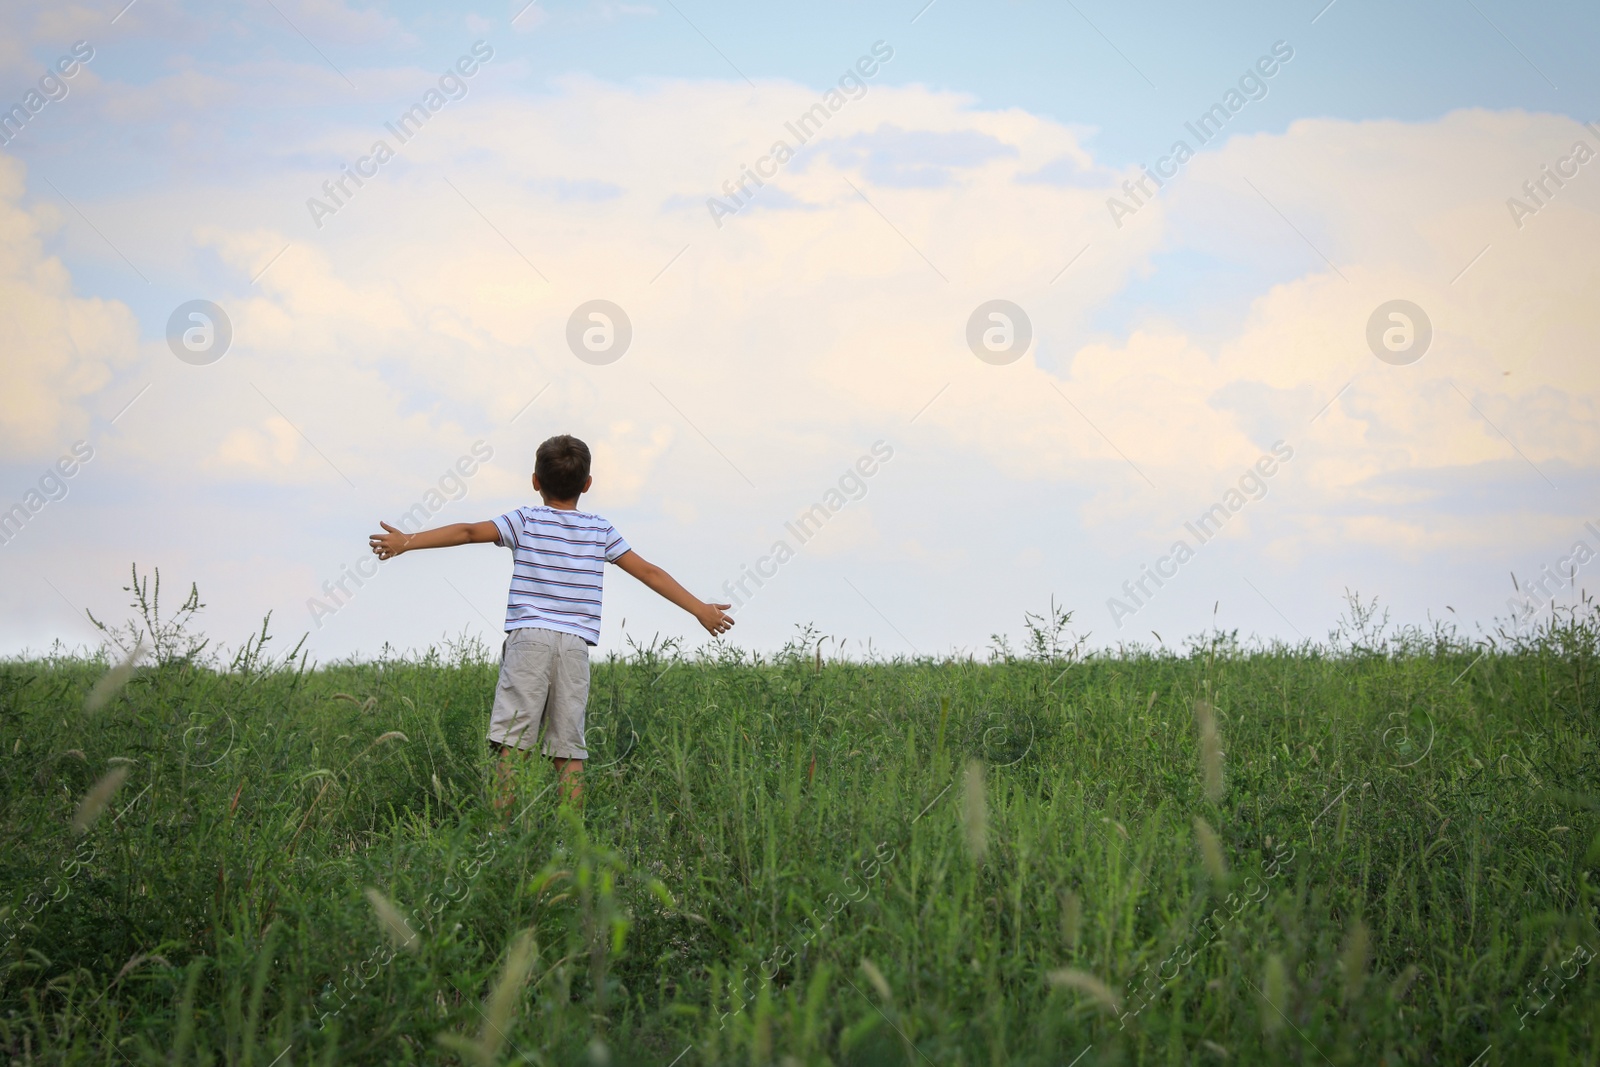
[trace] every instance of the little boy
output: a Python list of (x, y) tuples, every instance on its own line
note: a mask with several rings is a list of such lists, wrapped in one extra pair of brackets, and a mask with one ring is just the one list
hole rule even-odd
[(531, 752), (543, 726), (545, 754), (553, 759), (565, 797), (576, 800), (580, 794), (585, 747), (585, 712), (590, 680), (588, 646), (598, 643), (604, 563), (614, 564), (690, 614), (713, 636), (728, 631), (735, 621), (723, 611), (731, 605), (701, 602), (663, 570), (641, 558), (602, 516), (577, 510), (578, 497), (591, 488), (591, 454), (584, 442), (566, 434), (547, 439), (537, 450), (532, 485), (543, 501), (542, 506), (522, 507), (490, 521), (449, 525), (409, 535), (383, 522), (385, 533), (370, 535), (371, 550), (385, 560), (410, 550), (492, 542), (512, 549), (514, 561), (509, 593), (501, 667), (488, 734), (489, 745), (504, 759), (509, 749)]

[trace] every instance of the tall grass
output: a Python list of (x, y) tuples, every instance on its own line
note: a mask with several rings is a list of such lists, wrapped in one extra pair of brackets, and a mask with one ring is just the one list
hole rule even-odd
[(1062, 639), (1063, 613), (1032, 619), (1021, 653), (1001, 646), (991, 660), (825, 661), (808, 632), (771, 658), (716, 645), (690, 656), (661, 643), (594, 664), (590, 762), (582, 811), (561, 807), (546, 760), (519, 766), (510, 823), (498, 814), (484, 732), (496, 667), (472, 642), (311, 669), (303, 655), (272, 658), (265, 630), (225, 662), (174, 632), (112, 692), (95, 688), (140, 637), (138, 621), (101, 657), (54, 655), (0, 664), (0, 1049), (18, 1063), (366, 1063), (1447, 1064), (1600, 1063), (1600, 985), (1580, 946), (1600, 952), (1594, 886), (1600, 858), (1595, 612), (1585, 605), (1527, 632), (1468, 641), (1446, 627), (1395, 631), (1360, 601), (1326, 645), (1242, 647), (1235, 634), (1202, 634), (1180, 652), (1136, 647), (1092, 655)]

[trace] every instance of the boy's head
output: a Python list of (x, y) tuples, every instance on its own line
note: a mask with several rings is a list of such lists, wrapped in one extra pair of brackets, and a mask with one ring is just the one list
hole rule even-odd
[(548, 499), (559, 501), (574, 501), (590, 487), (591, 454), (587, 445), (575, 437), (563, 434), (549, 438), (537, 448), (534, 474), (535, 489)]

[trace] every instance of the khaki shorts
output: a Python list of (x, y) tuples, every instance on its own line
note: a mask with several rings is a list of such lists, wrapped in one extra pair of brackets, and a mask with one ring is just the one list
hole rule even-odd
[(488, 734), (489, 742), (531, 751), (544, 727), (543, 754), (562, 759), (586, 759), (585, 716), (590, 679), (587, 642), (575, 635), (543, 628), (525, 627), (507, 632)]

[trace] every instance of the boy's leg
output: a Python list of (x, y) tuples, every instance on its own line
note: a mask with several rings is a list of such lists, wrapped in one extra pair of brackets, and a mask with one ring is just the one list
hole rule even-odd
[(557, 633), (558, 651), (552, 668), (545, 726), (544, 752), (552, 758), (559, 776), (562, 799), (574, 802), (580, 801), (582, 791), (581, 771), (588, 754), (585, 744), (585, 723), (590, 677), (587, 643), (579, 636)]
[(562, 800), (580, 803), (583, 789), (582, 774), (584, 760), (555, 757), (553, 761), (558, 774)]
[(513, 761), (517, 755), (525, 759), (530, 753), (525, 750), (518, 749), (489, 740), (489, 748), (496, 758), (494, 808), (504, 824), (509, 822), (515, 797), (514, 785), (515, 765)]
[(554, 638), (558, 636), (551, 631), (533, 628), (511, 630), (506, 638), (488, 734), (489, 743), (498, 749), (496, 810), (506, 817), (513, 802), (512, 779), (514, 774), (513, 753), (530, 754), (536, 744), (550, 691), (555, 657)]

